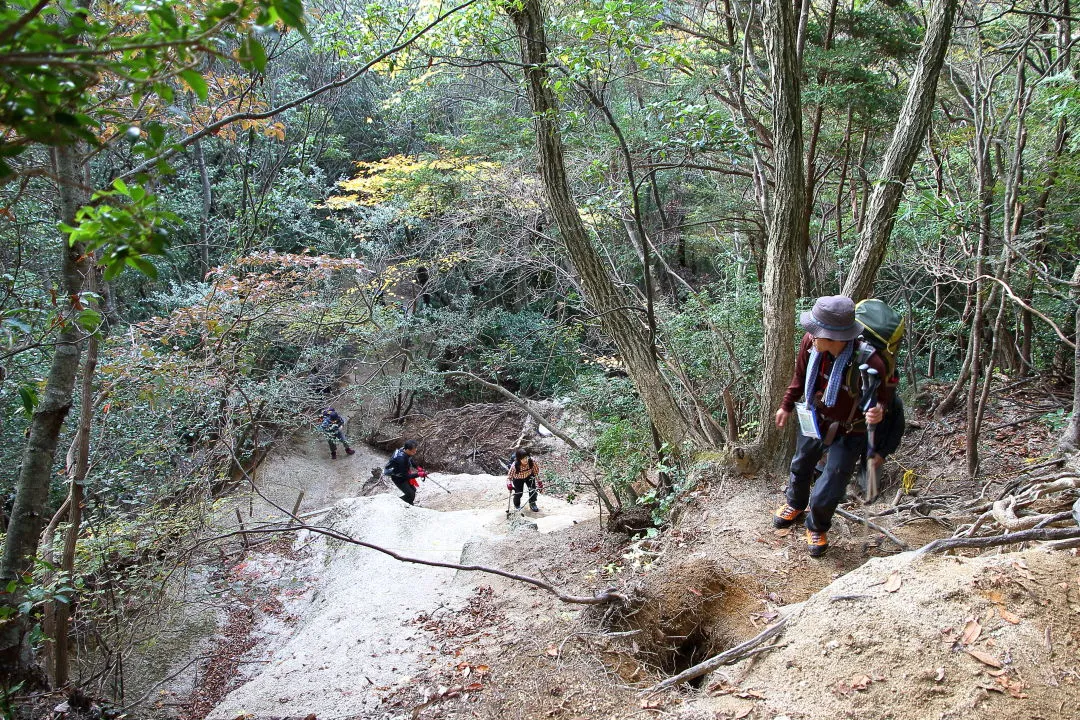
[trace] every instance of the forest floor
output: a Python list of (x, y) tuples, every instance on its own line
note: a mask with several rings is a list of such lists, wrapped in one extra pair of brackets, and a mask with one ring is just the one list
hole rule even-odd
[[(273, 454), (259, 473), (261, 491), (287, 508), (304, 489), (303, 510), (334, 507), (311, 521), (406, 555), (497, 568), (542, 579), (577, 596), (615, 585), (635, 599), (626, 608), (568, 605), (539, 588), (497, 576), (401, 563), (374, 551), (307, 532), (251, 550), (226, 564), (234, 598), (215, 645), (179, 715), (189, 718), (567, 718), (1017, 718), (1080, 717), (1080, 563), (1074, 551), (1027, 550), (918, 557), (859, 524), (837, 517), (825, 558), (808, 558), (801, 529), (774, 531), (769, 512), (782, 498), (783, 478), (767, 473), (741, 477), (707, 470), (658, 538), (632, 538), (603, 529), (595, 505), (542, 494), (536, 516), (506, 518), (507, 492), (498, 476), (460, 473), (433, 474), (452, 494), (426, 483), (419, 508), (405, 507), (386, 483), (364, 482), (385, 457), (367, 450), (330, 462), (324, 444), (313, 436)], [(848, 511), (874, 518), (912, 548), (951, 533), (950, 499), (992, 495), (1013, 477), (1046, 459), (1057, 428), (1028, 417), (1054, 411), (1045, 391), (1020, 388), (990, 408), (984, 466), (985, 486), (963, 482), (963, 422), (930, 422), (918, 415), (889, 474), (911, 470), (912, 496), (890, 490), (869, 507), (850, 502)], [(785, 629), (757, 654), (679, 688), (650, 693), (648, 689), (673, 673), (746, 640), (782, 619)], [(540, 461), (565, 468), (566, 456), (547, 438), (553, 453)]]

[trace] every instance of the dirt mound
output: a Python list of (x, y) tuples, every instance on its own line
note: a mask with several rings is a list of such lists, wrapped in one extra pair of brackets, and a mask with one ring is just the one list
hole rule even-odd
[(709, 677), (703, 695), (686, 704), (680, 715), (691, 716), (704, 711), (715, 717), (914, 719), (1080, 717), (1080, 696), (1075, 665), (1080, 639), (1080, 562), (1068, 552), (1032, 551), (975, 558), (902, 556), (872, 560), (826, 587), (807, 601), (782, 611), (789, 619), (777, 649)]

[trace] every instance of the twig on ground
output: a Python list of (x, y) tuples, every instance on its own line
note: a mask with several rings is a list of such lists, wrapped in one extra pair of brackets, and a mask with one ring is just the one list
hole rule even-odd
[(909, 546), (902, 540), (891, 532), (879, 525), (857, 515), (838, 507), (836, 513), (849, 520), (863, 524), (868, 528), (880, 533), (890, 540), (903, 550), (909, 550)]

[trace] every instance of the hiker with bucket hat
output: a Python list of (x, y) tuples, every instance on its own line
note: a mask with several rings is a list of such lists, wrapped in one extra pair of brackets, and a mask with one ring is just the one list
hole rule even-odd
[[(811, 556), (818, 557), (828, 550), (827, 536), (836, 507), (845, 498), (847, 485), (867, 444), (867, 425), (881, 422), (894, 394), (894, 385), (881, 382), (876, 393), (876, 403), (864, 413), (860, 408), (863, 372), (852, 372), (852, 363), (858, 356), (858, 337), (864, 328), (855, 318), (855, 303), (844, 295), (817, 298), (812, 310), (801, 314), (800, 322), (806, 333), (800, 342), (794, 375), (775, 416), (776, 427), (784, 427), (793, 412), (798, 420), (796, 449), (791, 462), (785, 504), (776, 510), (772, 521), (776, 528), (787, 528), (805, 516), (808, 549)], [(884, 362), (875, 352), (862, 362), (885, 378), (887, 370)], [(828, 456), (824, 470), (812, 487), (815, 465), (827, 450)]]

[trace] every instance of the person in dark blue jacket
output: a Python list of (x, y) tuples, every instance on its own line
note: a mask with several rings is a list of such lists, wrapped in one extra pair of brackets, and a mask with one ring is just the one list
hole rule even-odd
[(415, 479), (426, 477), (426, 473), (419, 469), (413, 459), (418, 449), (418, 442), (414, 440), (406, 440), (401, 448), (395, 451), (382, 472), (390, 478), (402, 493), (401, 499), (410, 505), (414, 505), (418, 484)]
[(332, 459), (337, 459), (335, 439), (343, 444), (347, 455), (352, 455), (356, 452), (349, 445), (344, 434), (344, 429), (345, 421), (336, 411), (333, 407), (328, 407), (322, 411), (320, 419), (320, 428), (326, 436)]

